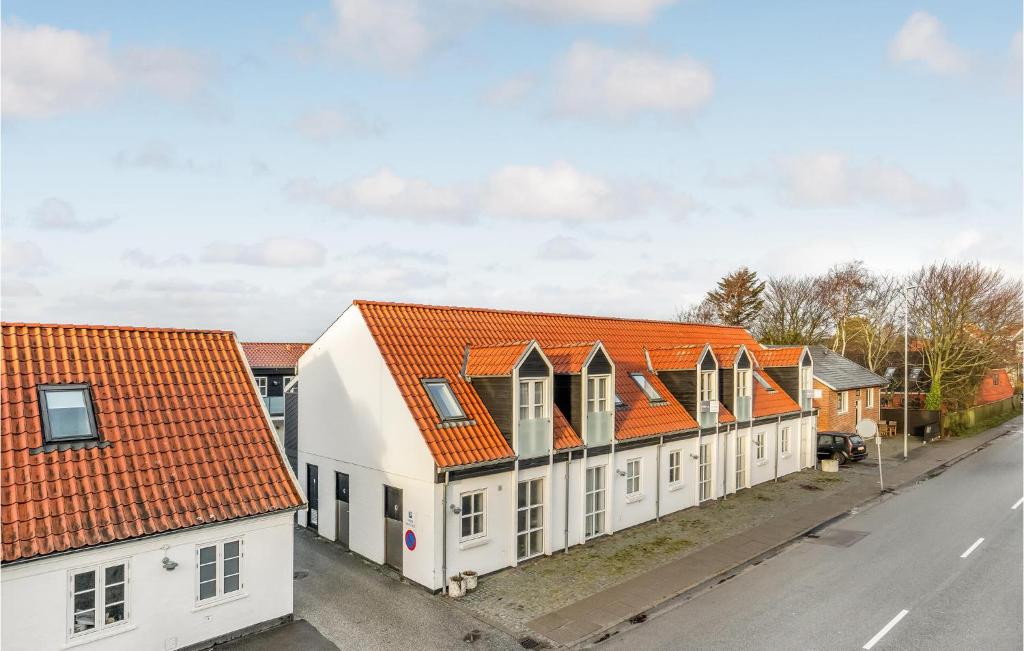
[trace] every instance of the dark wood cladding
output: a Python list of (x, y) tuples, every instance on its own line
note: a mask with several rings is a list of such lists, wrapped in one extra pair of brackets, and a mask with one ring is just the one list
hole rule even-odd
[(705, 354), (701, 361), (700, 368), (706, 371), (711, 370), (715, 370), (717, 367), (714, 359), (712, 354), (708, 350)]
[(719, 399), (731, 413), (734, 409), (735, 368), (727, 368), (721, 370), (718, 374), (720, 382), (719, 393)]
[(697, 414), (697, 372), (692, 370), (684, 371), (661, 371), (658, 376), (679, 403), (691, 414)]
[(472, 385), (483, 402), (499, 430), (511, 446), (512, 442), (513, 410), (513, 391), (511, 377), (488, 377), (486, 378), (473, 378)]
[(521, 364), (519, 368), (519, 377), (524, 378), (540, 378), (547, 377), (550, 371), (548, 366), (541, 354), (535, 348)]
[(573, 429), (582, 436), (583, 435), (582, 422), (582, 414), (585, 407), (583, 402), (582, 379), (581, 375), (570, 375), (570, 414), (564, 414), (568, 420)]
[(745, 351), (741, 350), (736, 362), (735, 367), (742, 369), (750, 369), (751, 366), (749, 357)]
[(612, 368), (610, 361), (605, 354), (603, 350), (599, 349), (594, 356), (587, 368), (588, 374), (594, 375), (611, 374)]
[(807, 351), (805, 351), (801, 360), (801, 366), (810, 366), (812, 363), (812, 359), (810, 353)]
[(793, 400), (800, 404), (799, 387), (799, 368), (795, 366), (791, 367), (769, 367), (764, 369), (780, 386)]
[(292, 468), (293, 472), (297, 472), (298, 420), (299, 415), (298, 408), (299, 395), (297, 390), (285, 393), (284, 445), (288, 461)]

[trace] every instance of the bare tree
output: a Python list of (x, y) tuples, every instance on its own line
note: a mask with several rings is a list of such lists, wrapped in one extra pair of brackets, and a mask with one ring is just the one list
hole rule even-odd
[(871, 281), (870, 274), (861, 261), (852, 261), (833, 266), (820, 280), (820, 292), (823, 305), (829, 315), (833, 332), (832, 349), (845, 357), (847, 346), (851, 338), (850, 325), (854, 319), (863, 316), (866, 291)]
[(712, 307), (706, 299), (698, 303), (689, 305), (683, 308), (678, 309), (676, 313), (676, 320), (685, 323), (717, 324), (716, 316)]
[(782, 276), (769, 278), (763, 295), (764, 307), (761, 316), (755, 327), (756, 335), (763, 343), (778, 344), (804, 344), (819, 343), (829, 336), (829, 317), (823, 305), (821, 281), (813, 277)]
[(872, 371), (878, 373), (892, 351), (897, 348), (902, 332), (903, 299), (901, 289), (905, 282), (901, 277), (882, 274), (870, 274), (860, 302), (861, 313), (848, 321), (846, 329), (849, 340), (848, 344), (867, 368)]
[(984, 374), (998, 358), (1001, 337), (1015, 325), (1019, 325), (1022, 311), (1021, 284), (1019, 280), (1010, 280), (1001, 271), (988, 269), (977, 263), (959, 263), (941, 262), (924, 267), (915, 274), (912, 281), (917, 287), (911, 298), (912, 314), (916, 331), (921, 339), (931, 385), (926, 400), (926, 409), (939, 409), (942, 405), (968, 402)]

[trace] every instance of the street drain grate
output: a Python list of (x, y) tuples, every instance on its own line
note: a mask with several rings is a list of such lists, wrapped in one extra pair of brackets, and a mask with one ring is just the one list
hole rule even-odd
[(849, 547), (868, 535), (868, 532), (840, 529), (833, 529), (818, 535), (810, 535), (806, 536), (813, 543), (821, 544), (836, 547)]
[(293, 574), (293, 580), (297, 580), (306, 578), (309, 574), (309, 572), (304, 570), (296, 570)]
[(637, 624), (644, 623), (647, 619), (647, 613), (641, 613), (632, 617), (629, 621), (633, 624)]

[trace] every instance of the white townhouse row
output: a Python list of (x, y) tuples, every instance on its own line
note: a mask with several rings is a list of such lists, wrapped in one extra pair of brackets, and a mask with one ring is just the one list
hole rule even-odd
[(375, 562), (390, 565), (412, 581), (435, 591), (445, 589), (447, 577), (469, 570), (484, 574), (557, 552), (814, 465), (816, 457), (812, 359), (806, 348), (768, 349), (742, 328), (625, 319), (357, 301), (301, 357), (298, 367), (298, 409), (289, 413), (298, 432), (298, 474), (309, 501), (308, 512), (299, 514), (300, 523)]

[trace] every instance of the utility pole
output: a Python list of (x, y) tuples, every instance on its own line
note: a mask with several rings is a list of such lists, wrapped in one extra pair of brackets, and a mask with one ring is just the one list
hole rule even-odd
[(903, 291), (904, 303), (904, 367), (903, 426), (903, 459), (907, 461), (908, 455), (908, 403), (909, 381), (909, 308), (910, 310), (908, 291), (918, 288), (916, 286), (905, 286)]

